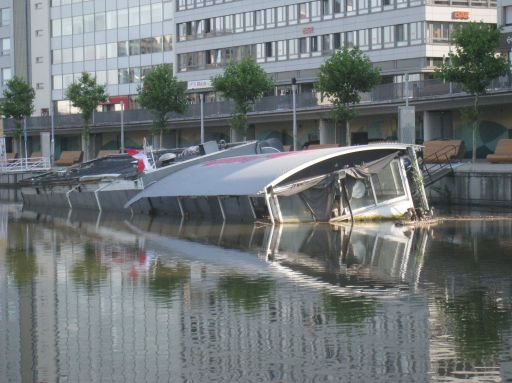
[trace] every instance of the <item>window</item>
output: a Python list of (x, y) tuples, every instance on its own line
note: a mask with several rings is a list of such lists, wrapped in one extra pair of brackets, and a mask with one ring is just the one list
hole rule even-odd
[(345, 41), (345, 45), (348, 49), (349, 48), (355, 47), (353, 46), (357, 44), (357, 38), (356, 31), (348, 31), (350, 32), (346, 32)]
[(72, 18), (63, 18), (62, 21), (62, 36), (71, 35), (72, 35), (73, 31)]
[(313, 21), (317, 21), (321, 19), (322, 6), (320, 0), (316, 0), (318, 1), (313, 1), (311, 4), (311, 16)]
[(60, 75), (54, 75), (52, 80), (53, 84), (53, 89), (57, 90), (61, 90), (62, 88), (62, 76)]
[(371, 49), (381, 49), (382, 47), (382, 41), (381, 28), (379, 27), (377, 28), (372, 28), (371, 31)]
[(310, 18), (310, 12), (309, 3), (303, 3), (299, 4), (299, 16), (300, 22), (309, 22)]
[(324, 16), (331, 15), (333, 10), (333, 0), (322, 0), (322, 12)]
[(133, 7), (129, 8), (129, 26), (134, 26), (139, 25), (139, 7)]
[(292, 59), (298, 58), (298, 54), (299, 50), (298, 45), (298, 39), (292, 39), (288, 40), (288, 50), (289, 58)]
[(331, 36), (330, 34), (326, 34), (322, 36), (322, 51), (325, 52), (329, 52), (331, 49)]
[(65, 48), (67, 49), (62, 49), (62, 62), (65, 63), (71, 63), (73, 60), (73, 48)]
[(297, 24), (298, 16), (298, 5), (296, 4), (292, 5), (288, 5), (288, 23), (291, 24)]
[(173, 49), (172, 42), (172, 36), (170, 35), (166, 35), (164, 36), (163, 37), (163, 50), (166, 51), (170, 51)]
[(2, 76), (2, 84), (4, 85), (10, 80), (12, 76), (11, 72), (11, 68), (2, 68), (1, 72)]
[(90, 15), (84, 15), (84, 33), (87, 33), (94, 32), (94, 15), (92, 14), (88, 14)]
[(254, 30), (254, 13), (252, 12), (246, 12), (245, 15), (245, 29), (246, 31), (250, 31)]
[(84, 58), (83, 47), (77, 47), (73, 48), (73, 61), (78, 62), (79, 62), (83, 61)]
[(299, 41), (299, 52), (301, 55), (310, 53), (309, 52), (309, 47), (308, 42), (309, 42), (307, 38), (300, 38)]
[(118, 28), (128, 27), (128, 9), (119, 9), (117, 13), (117, 22)]
[(394, 160), (377, 174), (371, 176), (371, 182), (375, 191), (375, 195), (377, 199), (377, 203), (383, 202), (392, 199), (405, 195), (405, 189), (400, 174), (399, 164), (397, 160)]
[(287, 56), (286, 45), (286, 40), (281, 40), (277, 42), (277, 52), (278, 60), (285, 60)]
[(267, 28), (271, 28), (275, 27), (275, 12), (274, 8), (269, 8), (271, 9), (266, 9), (265, 13), (266, 15), (266, 24)]
[(511, 25), (512, 23), (512, 6), (508, 6), (504, 7), (504, 13), (503, 11), (504, 17), (504, 24), (507, 25)]
[(136, 83), (141, 81), (141, 74), (140, 67), (136, 67), (138, 68), (130, 68), (129, 71), (129, 82), (132, 83)]
[(164, 2), (163, 5), (163, 16), (164, 20), (168, 20), (172, 19), (173, 10), (172, 7), (172, 2)]
[(149, 5), (145, 5), (140, 7), (140, 25), (152, 23), (151, 22), (151, 6)]
[(161, 22), (163, 19), (162, 4), (158, 3), (156, 3), (151, 5), (151, 18), (153, 23), (157, 22)]
[(396, 40), (398, 46), (402, 46), (407, 45), (408, 41), (408, 33), (407, 28), (408, 24), (400, 24), (395, 26), (395, 42)]
[(73, 17), (73, 34), (77, 35), (78, 34), (83, 34), (83, 17), (81, 16), (76, 16), (78, 17)]
[(110, 85), (117, 85), (119, 81), (118, 76), (118, 71), (115, 69), (111, 70), (108, 70), (107, 73), (107, 84)]
[(107, 58), (113, 58), (117, 57), (117, 43), (113, 42), (114, 43), (107, 43), (106, 46), (107, 54)]
[(282, 26), (286, 25), (286, 6), (279, 6), (281, 7), (277, 7), (277, 24), (278, 26)]
[(129, 50), (128, 45), (128, 41), (121, 41), (117, 42), (117, 56), (119, 57), (123, 57), (128, 56), (128, 52)]
[(423, 23), (421, 22), (415, 22), (409, 24), (410, 28), (410, 35), (411, 45), (414, 44), (420, 44), (422, 41), (422, 27)]
[(117, 12), (115, 11), (110, 11), (106, 13), (106, 29), (113, 29), (117, 28)]
[(265, 27), (264, 10), (257, 10), (259, 11), (255, 11), (255, 25), (256, 29), (262, 29)]
[(62, 62), (62, 56), (60, 48), (52, 51), (52, 63), (55, 64), (61, 64)]
[(342, 11), (342, 0), (334, 0), (334, 13), (341, 13)]
[(56, 19), (52, 20), (52, 35), (53, 37), (57, 37), (61, 36), (61, 20), (59, 19)]
[(96, 59), (105, 59), (106, 57), (106, 44), (97, 44), (96, 47)]
[(98, 85), (103, 85), (107, 84), (107, 72), (105, 71), (98, 71), (97, 70), (95, 78)]
[(0, 26), (7, 26), (11, 24), (11, 9), (9, 8), (3, 8), (1, 9), (0, 10)]
[(394, 26), (387, 26), (383, 27), (383, 35), (384, 47), (386, 48), (390, 47), (394, 47)]
[(121, 84), (128, 84), (130, 79), (129, 78), (129, 70), (128, 68), (118, 69), (118, 83)]
[(106, 14), (104, 13), (97, 13), (95, 16), (95, 30), (98, 31), (102, 31), (106, 29)]
[(140, 53), (140, 40), (138, 39), (134, 39), (129, 41), (129, 54), (132, 55), (139, 55)]
[(313, 52), (317, 52), (319, 51), (318, 42), (318, 36), (314, 36), (310, 37), (310, 51)]
[(1, 40), (0, 38), (1, 44), (1, 55), (9, 55), (10, 53), (11, 45), (10, 38), (2, 38)]
[(358, 30), (358, 46), (359, 46), (361, 50), (368, 50), (369, 44), (369, 31), (368, 29)]
[(94, 45), (84, 46), (84, 59), (87, 61), (96, 59), (95, 58), (95, 47)]

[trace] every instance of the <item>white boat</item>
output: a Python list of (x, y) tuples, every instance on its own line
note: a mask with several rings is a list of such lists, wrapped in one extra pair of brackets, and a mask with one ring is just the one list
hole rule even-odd
[(125, 205), (136, 211), (187, 217), (197, 216), (247, 221), (266, 220), (276, 223), (321, 222), (361, 219), (397, 218), (416, 211), (415, 198), (423, 203), (422, 208), (428, 210), (424, 189), (414, 172), (421, 178), (415, 155), (417, 147), (403, 144), (382, 143), (358, 146), (253, 155), (246, 155), (205, 161), (173, 173), (148, 186)]
[[(262, 141), (252, 141), (228, 147), (219, 147), (216, 142), (208, 142), (198, 146), (194, 150), (184, 149), (175, 153), (164, 152), (160, 159), (170, 156), (171, 162), (167, 165), (163, 160), (163, 166), (149, 168), (141, 173), (137, 172), (137, 160), (128, 154), (112, 155), (90, 161), (67, 169), (55, 170), (33, 178), (27, 179), (21, 182), (21, 192), (25, 206), (43, 206), (115, 211), (124, 210), (124, 206), (128, 200), (148, 186), (162, 178), (188, 167), (205, 161), (220, 159), (231, 156), (237, 156), (279, 150)], [(158, 162), (158, 157), (154, 162)]]

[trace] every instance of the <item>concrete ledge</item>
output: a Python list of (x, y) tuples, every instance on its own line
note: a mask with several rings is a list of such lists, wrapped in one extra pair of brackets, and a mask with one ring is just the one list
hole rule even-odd
[(486, 206), (512, 206), (512, 164), (493, 164), (481, 161), (474, 163), (464, 163), (456, 165), (453, 175), (449, 175), (432, 185), (427, 189), (427, 193), (432, 203), (449, 204), (477, 205)]

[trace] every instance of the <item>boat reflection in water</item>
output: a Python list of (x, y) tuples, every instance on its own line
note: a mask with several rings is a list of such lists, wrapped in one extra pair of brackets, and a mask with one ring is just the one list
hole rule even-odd
[[(66, 211), (1, 211), (0, 230), (5, 250), (0, 252), (0, 316), (0, 356), (0, 375), (11, 381), (29, 380), (35, 375), (39, 381), (114, 381), (137, 382), (173, 381), (257, 381), (421, 382), (480, 377), (482, 381), (498, 381), (510, 371), (505, 360), (512, 347), (510, 304), (510, 263), (502, 253), (512, 234), (512, 224), (501, 223), (489, 228), (482, 223), (415, 228), (390, 224), (340, 225), (263, 225), (217, 224), (201, 221), (171, 221), (163, 217), (98, 215)], [(491, 254), (480, 253), (486, 260), (477, 263), (473, 252), (465, 252), (470, 238), (479, 240), (479, 228), (500, 237), (484, 243), (493, 249)]]

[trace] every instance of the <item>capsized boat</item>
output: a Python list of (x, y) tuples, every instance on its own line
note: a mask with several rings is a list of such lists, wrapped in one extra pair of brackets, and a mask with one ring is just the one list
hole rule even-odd
[(148, 161), (145, 154), (137, 155), (122, 154), (103, 157), (75, 166), (65, 169), (57, 169), (39, 176), (23, 180), (20, 184), (23, 201), (25, 206), (51, 206), (63, 208), (78, 208), (98, 210), (119, 211), (125, 210), (124, 206), (128, 200), (144, 189), (148, 185), (185, 168), (205, 161), (226, 158), (226, 157), (268, 152), (278, 152), (282, 147), (281, 142), (268, 141), (252, 141), (230, 146), (220, 145), (213, 141), (183, 149), (165, 150), (151, 153), (147, 156), (152, 161)]
[[(206, 161), (186, 168), (162, 178), (131, 199), (126, 205), (138, 212), (165, 214), (184, 217), (196, 216), (247, 221), (267, 220), (273, 223), (326, 222), (360, 219), (398, 218), (420, 207), (414, 200), (426, 201), (416, 160), (416, 146), (396, 143), (383, 143), (357, 146), (239, 156)], [(424, 202), (422, 208), (429, 209)]]

